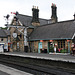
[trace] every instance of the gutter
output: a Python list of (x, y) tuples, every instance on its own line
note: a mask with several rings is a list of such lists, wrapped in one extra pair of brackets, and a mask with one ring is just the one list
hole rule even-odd
[(45, 40), (71, 40), (73, 38), (52, 38), (48, 39), (31, 39), (27, 41), (34, 41)]

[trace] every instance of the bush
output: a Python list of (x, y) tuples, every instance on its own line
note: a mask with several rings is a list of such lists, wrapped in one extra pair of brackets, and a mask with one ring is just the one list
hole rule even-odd
[(49, 52), (54, 52), (54, 49), (52, 45), (49, 50)]
[(65, 49), (60, 50), (61, 53), (67, 53), (67, 50)]

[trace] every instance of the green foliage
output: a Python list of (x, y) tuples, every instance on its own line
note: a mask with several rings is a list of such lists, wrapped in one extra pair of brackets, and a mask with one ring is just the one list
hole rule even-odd
[(7, 29), (7, 27), (0, 27), (0, 29)]
[(54, 52), (54, 47), (52, 45), (49, 50), (49, 52)]
[(60, 53), (67, 53), (67, 50), (66, 49), (62, 49), (61, 51), (60, 49)]

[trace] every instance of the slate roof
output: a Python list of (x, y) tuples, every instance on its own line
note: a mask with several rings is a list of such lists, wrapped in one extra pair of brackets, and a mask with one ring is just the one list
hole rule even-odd
[[(18, 14), (17, 16), (21, 23), (27, 26), (30, 26), (31, 25), (32, 17), (33, 16), (21, 15), (23, 14)], [(47, 19), (43, 19), (39, 18), (40, 25), (48, 24), (48, 20)]]
[(8, 35), (6, 36), (10, 36), (10, 31), (8, 30), (4, 30), (4, 32)]
[(42, 26), (39, 27), (34, 30), (30, 37), (30, 40), (44, 40), (57, 39), (71, 39), (73, 36), (75, 32), (75, 20), (68, 20), (70, 21), (66, 21), (55, 23)]
[(8, 30), (0, 29), (0, 38), (7, 38), (7, 36), (8, 36), (10, 32)]

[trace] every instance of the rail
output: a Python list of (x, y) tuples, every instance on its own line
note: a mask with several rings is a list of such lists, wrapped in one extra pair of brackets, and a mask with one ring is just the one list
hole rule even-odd
[(14, 56), (10, 55), (0, 54), (0, 63), (5, 64), (9, 66), (11, 66), (24, 71), (31, 73), (35, 75), (61, 75), (59, 74), (64, 75), (62, 74), (69, 75), (67, 74), (75, 75), (75, 64), (71, 63), (68, 62), (68, 63), (60, 61), (48, 60), (44, 59), (46, 60), (42, 59), (39, 59), (27, 57)]

